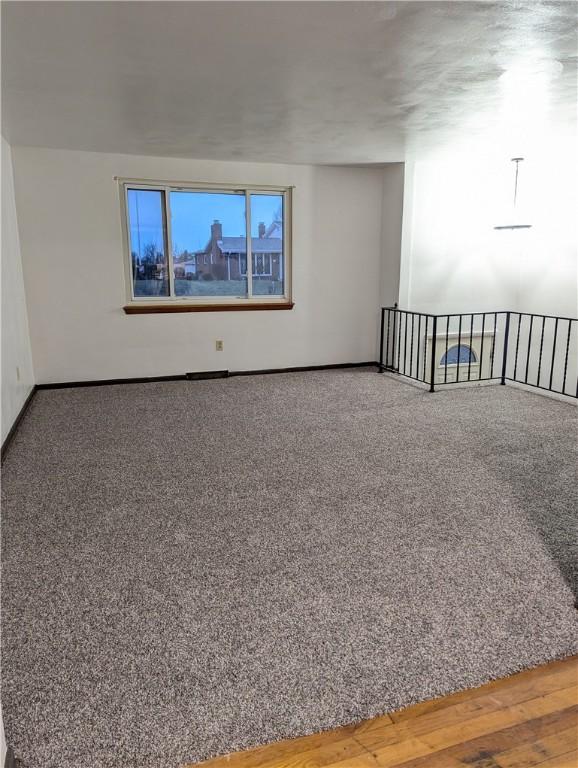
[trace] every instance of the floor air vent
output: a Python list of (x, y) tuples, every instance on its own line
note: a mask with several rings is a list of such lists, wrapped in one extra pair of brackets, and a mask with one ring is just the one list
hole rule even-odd
[(225, 378), (229, 376), (229, 370), (220, 370), (218, 371), (190, 372), (187, 372), (185, 375), (187, 380), (195, 380), (208, 379)]

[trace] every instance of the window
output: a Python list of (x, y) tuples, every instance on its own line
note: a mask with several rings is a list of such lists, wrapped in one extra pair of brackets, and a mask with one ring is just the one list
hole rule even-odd
[(467, 345), (455, 345), (448, 349), (447, 353), (443, 355), (440, 363), (440, 367), (445, 367), (446, 365), (469, 364), (473, 364), (477, 363), (477, 359), (473, 350)]
[(128, 191), (128, 205), (129, 231), (133, 293), (134, 297), (169, 297), (168, 261), (166, 253), (164, 191), (149, 189), (133, 189)]
[[(122, 181), (128, 251), (126, 269), (130, 289), (129, 302), (136, 306), (157, 304), (157, 310), (168, 304), (173, 305), (171, 311), (178, 311), (178, 305), (217, 306), (232, 304), (237, 308), (243, 304), (290, 306), (289, 262), (290, 202), (291, 193), (289, 189), (218, 188), (212, 189), (162, 184), (143, 184)], [(247, 274), (248, 260), (253, 267)]]

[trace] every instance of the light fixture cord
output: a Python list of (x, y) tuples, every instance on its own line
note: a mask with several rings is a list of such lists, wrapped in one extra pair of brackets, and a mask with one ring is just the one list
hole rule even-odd
[(515, 157), (511, 160), (516, 163), (515, 181), (514, 192), (514, 208), (515, 208), (517, 200), (518, 179), (519, 171), (519, 162), (523, 160), (523, 157)]

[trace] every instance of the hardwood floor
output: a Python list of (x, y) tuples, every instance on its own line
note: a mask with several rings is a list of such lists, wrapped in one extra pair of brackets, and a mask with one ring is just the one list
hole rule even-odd
[(481, 687), (419, 704), (367, 721), (330, 731), (272, 744), (210, 760), (202, 764), (203, 768), (367, 768), (528, 768), (578, 768), (578, 656), (494, 681)]

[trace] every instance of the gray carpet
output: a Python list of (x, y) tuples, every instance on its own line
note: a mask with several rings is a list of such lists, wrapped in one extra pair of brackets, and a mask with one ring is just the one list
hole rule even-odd
[(343, 724), (578, 652), (578, 617), (571, 588), (576, 475), (576, 408), (500, 385), (430, 394), (370, 370), (348, 370), (39, 392), (9, 452), (3, 475), (3, 711), (8, 739), (28, 768), (171, 768), (223, 752)]

